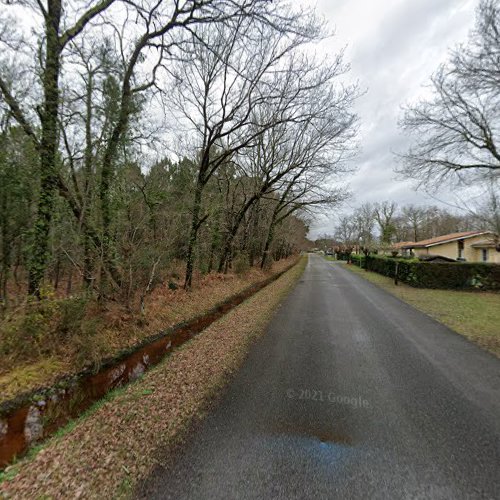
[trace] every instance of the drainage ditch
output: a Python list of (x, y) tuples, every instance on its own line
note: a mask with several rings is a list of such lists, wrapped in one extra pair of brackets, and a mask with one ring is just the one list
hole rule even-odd
[(186, 322), (173, 326), (166, 331), (152, 337), (130, 350), (103, 362), (97, 373), (89, 369), (72, 376), (62, 378), (49, 388), (41, 389), (23, 394), (14, 399), (0, 404), (0, 468), (7, 466), (11, 461), (24, 455), (32, 445), (45, 439), (73, 419), (77, 417), (112, 390), (125, 385), (137, 379), (147, 370), (161, 361), (165, 356), (203, 330), (226, 313), (287, 272), (294, 264), (287, 269), (251, 286), (221, 303), (206, 313)]

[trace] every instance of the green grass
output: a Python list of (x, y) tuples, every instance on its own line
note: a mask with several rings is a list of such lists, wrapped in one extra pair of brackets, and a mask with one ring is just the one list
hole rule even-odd
[(384, 289), (447, 326), (453, 330), (500, 357), (500, 294), (491, 292), (478, 292), (426, 289), (414, 288), (404, 284), (395, 285), (392, 279), (373, 272), (367, 272), (354, 265), (345, 266), (353, 272)]
[(24, 387), (36, 385), (42, 385), (44, 380), (53, 375), (59, 373), (67, 367), (64, 362), (56, 360), (53, 356), (25, 366), (20, 366), (0, 376), (0, 392), (2, 395), (1, 399), (3, 399), (23, 391)]

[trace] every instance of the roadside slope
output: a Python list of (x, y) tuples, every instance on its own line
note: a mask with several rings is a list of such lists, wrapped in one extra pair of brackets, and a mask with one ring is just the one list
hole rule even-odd
[[(273, 263), (271, 271), (263, 271), (254, 267), (242, 274), (227, 274), (213, 273), (199, 278), (190, 292), (179, 288), (172, 290), (165, 284), (154, 289), (148, 298), (144, 314), (128, 310), (120, 303), (107, 303), (101, 307), (93, 301), (88, 302), (77, 296), (70, 299), (54, 299), (43, 301), (33, 310), (29, 308), (14, 310), (0, 322), (0, 352), (2, 359), (0, 366), (0, 402), (11, 399), (24, 393), (50, 386), (59, 382), (61, 378), (74, 375), (88, 367), (98, 368), (105, 360), (113, 358), (140, 345), (149, 338), (173, 326), (204, 314), (222, 302), (252, 286), (286, 269), (297, 257), (293, 257)], [(35, 326), (36, 335), (26, 333), (24, 324)], [(64, 324), (64, 332), (60, 327)]]
[(53, 439), (33, 457), (7, 469), (0, 487), (0, 493), (9, 498), (36, 498), (42, 496), (58, 498), (100, 498), (121, 495), (127, 496), (139, 478), (144, 477), (157, 462), (158, 450), (179, 441), (190, 423), (202, 416), (208, 405), (243, 361), (253, 340), (264, 331), (275, 309), (295, 284), (302, 273), (308, 259), (304, 259), (284, 275), (212, 325), (149, 372), (139, 381), (116, 393), (107, 401), (60, 436)]

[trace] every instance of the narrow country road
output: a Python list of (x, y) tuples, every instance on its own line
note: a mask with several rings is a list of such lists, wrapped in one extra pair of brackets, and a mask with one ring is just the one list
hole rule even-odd
[(266, 334), (256, 343), (242, 368), (215, 409), (193, 433), (169, 466), (158, 470), (144, 483), (141, 494), (148, 498), (197, 499), (345, 499), (356, 498), (403, 499), (500, 499), (500, 361), (406, 304), (346, 269), (343, 264), (329, 262), (313, 254), (300, 281), (276, 314)]

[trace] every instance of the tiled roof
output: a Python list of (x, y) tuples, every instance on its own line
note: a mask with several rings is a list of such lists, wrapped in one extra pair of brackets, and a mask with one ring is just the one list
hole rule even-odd
[(461, 232), (453, 233), (415, 242), (402, 247), (403, 248), (423, 248), (445, 243), (462, 239), (465, 239), (485, 234), (491, 234), (491, 231), (469, 231), (467, 232)]
[(408, 247), (415, 244), (415, 242), (411, 241), (407, 241), (405, 242), (400, 242), (393, 244), (391, 248), (398, 249)]

